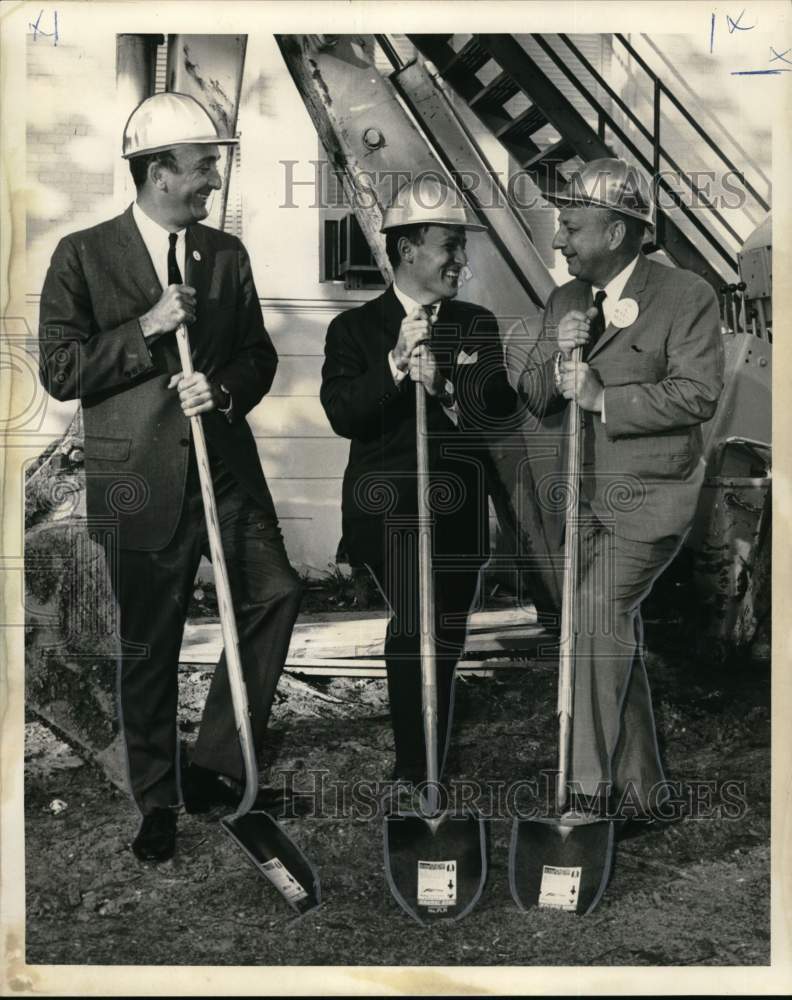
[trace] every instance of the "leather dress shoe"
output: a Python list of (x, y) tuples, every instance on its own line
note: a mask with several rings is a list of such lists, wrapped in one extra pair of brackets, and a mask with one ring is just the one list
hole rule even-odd
[(175, 848), (177, 821), (177, 814), (173, 809), (166, 807), (159, 807), (143, 817), (142, 824), (131, 846), (134, 853), (139, 860), (144, 861), (162, 862), (168, 860), (173, 856)]
[(218, 806), (234, 808), (240, 801), (241, 793), (218, 773), (192, 763), (182, 773), (182, 793), (185, 811), (190, 814), (198, 814), (205, 813)]

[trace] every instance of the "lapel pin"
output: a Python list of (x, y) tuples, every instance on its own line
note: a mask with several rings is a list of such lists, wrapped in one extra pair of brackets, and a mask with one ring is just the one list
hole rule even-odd
[(201, 262), (201, 255), (198, 250), (193, 250), (192, 255), (193, 259), (197, 262)]
[(639, 313), (639, 305), (634, 299), (628, 298), (622, 299), (615, 306), (611, 321), (613, 325), (619, 328), (625, 328), (633, 324), (638, 317)]

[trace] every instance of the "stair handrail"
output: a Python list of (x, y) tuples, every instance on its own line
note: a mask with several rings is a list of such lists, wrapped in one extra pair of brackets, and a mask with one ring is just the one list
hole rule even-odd
[[(684, 203), (679, 195), (662, 176), (657, 176), (657, 170), (614, 119), (598, 102), (579, 79), (566, 65), (555, 50), (540, 36), (531, 36), (562, 71), (589, 103), (607, 123), (611, 129), (643, 167), (656, 175), (658, 184), (669, 196), (683, 213), (685, 217), (700, 233), (733, 271), (737, 272), (737, 262), (731, 250), (722, 244), (716, 234), (703, 224), (698, 215), (690, 210)], [(739, 245), (742, 241), (741, 236), (734, 234)], [(724, 222), (726, 228), (731, 228), (728, 223)]]
[[(659, 121), (660, 117), (658, 80), (654, 84), (654, 94), (655, 128), (654, 132), (650, 132), (640, 119), (608, 83), (566, 34), (561, 33), (559, 37), (575, 55), (597, 82), (620, 108), (653, 146), (654, 158), (652, 166), (654, 174), (658, 172), (660, 157), (665, 160), (684, 182), (687, 186), (713, 214), (719, 223), (735, 241), (738, 246), (742, 244), (744, 238), (732, 226), (689, 176), (679, 165), (659, 140)], [(593, 99), (589, 98), (588, 94), (584, 94), (595, 107)]]
[(740, 177), (745, 188), (766, 211), (770, 211), (770, 205), (746, 179), (736, 166), (695, 119), (676, 96), (652, 69), (622, 33), (614, 33), (614, 35), (647, 74), (700, 136), (721, 159), (726, 166)]

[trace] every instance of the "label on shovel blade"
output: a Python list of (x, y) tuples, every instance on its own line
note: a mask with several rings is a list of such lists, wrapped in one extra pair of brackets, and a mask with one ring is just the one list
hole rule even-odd
[(543, 870), (538, 903), (538, 907), (555, 908), (576, 912), (579, 895), (579, 889), (582, 869), (578, 867), (565, 867), (543, 866)]
[(281, 894), (287, 902), (296, 902), (306, 898), (308, 893), (277, 857), (260, 865), (262, 872)]
[(435, 907), (446, 907), (456, 905), (457, 897), (457, 861), (424, 861), (418, 860), (418, 879), (417, 900), (418, 906)]

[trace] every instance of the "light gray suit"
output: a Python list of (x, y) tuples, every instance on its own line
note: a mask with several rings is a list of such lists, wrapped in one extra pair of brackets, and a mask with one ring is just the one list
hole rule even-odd
[[(723, 358), (717, 300), (710, 286), (692, 273), (651, 262), (641, 254), (620, 298), (637, 302), (638, 317), (626, 328), (609, 325), (591, 350), (587, 361), (604, 385), (605, 422), (600, 414), (584, 413), (583, 521), (581, 583), (575, 665), (575, 690), (571, 779), (584, 795), (593, 795), (610, 782), (617, 797), (627, 792), (646, 810), (653, 806), (652, 789), (664, 779), (657, 748), (649, 687), (641, 654), (642, 636), (640, 605), (680, 547), (693, 518), (704, 475), (701, 424), (713, 415), (722, 386)], [(558, 323), (569, 310), (586, 311), (593, 303), (591, 284), (575, 279), (558, 288), (548, 300), (540, 339), (519, 384), (529, 408), (539, 416), (567, 406), (552, 380)]]

